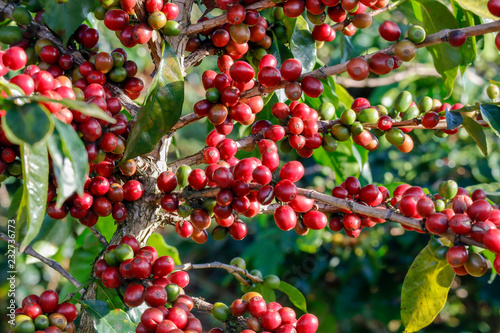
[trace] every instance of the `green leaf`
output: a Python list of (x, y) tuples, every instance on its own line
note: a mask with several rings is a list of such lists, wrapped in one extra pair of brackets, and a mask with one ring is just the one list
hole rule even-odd
[[(450, 11), (447, 6), (440, 1), (436, 0), (412, 0), (411, 3), (414, 17), (409, 17), (409, 19), (420, 20), (423, 24), (424, 29), (428, 35), (438, 32), (444, 29), (458, 29), (459, 25), (454, 15)], [(447, 43), (441, 43), (427, 47), (433, 58), (435, 68), (442, 77), (449, 97), (453, 91), (454, 82), (458, 73), (458, 69), (462, 62), (461, 50), (452, 46)], [(408, 11), (405, 12), (408, 17)]]
[(149, 307), (145, 302), (138, 306), (139, 307), (131, 308), (126, 311), (131, 320), (136, 324), (139, 324), (141, 321), (141, 317), (145, 310), (149, 308)]
[(158, 253), (158, 256), (163, 256), (167, 255), (173, 258), (176, 265), (180, 265), (182, 263), (181, 262), (178, 251), (174, 246), (168, 245), (162, 235), (158, 233), (153, 233), (148, 240), (147, 244), (151, 246), (155, 247)]
[(302, 65), (302, 73), (309, 72), (313, 69), (316, 62), (317, 51), (315, 42), (309, 29), (307, 22), (301, 15), (296, 18), (290, 18), (286, 17), (283, 21), (287, 30), (289, 45), (289, 47), (295, 59), (299, 60)]
[(489, 125), (496, 135), (500, 137), (500, 107), (496, 105), (482, 105), (484, 104), (480, 105), (480, 110), (483, 120), (485, 120)]
[(266, 287), (264, 286), (262, 286), (262, 295), (266, 302), (275, 302), (276, 300), (276, 295), (274, 290)]
[(2, 127), (8, 139), (12, 142), (18, 144), (26, 143), (30, 145), (33, 145), (46, 139), (52, 132), (55, 127), (48, 111), (44, 110), (36, 103), (27, 103), (20, 106), (13, 103), (8, 103), (7, 112), (2, 121)]
[(337, 95), (340, 102), (341, 103), (346, 107), (344, 108), (350, 108), (354, 100), (354, 99), (349, 93), (342, 85), (336, 84), (335, 85), (335, 91)]
[(447, 125), (447, 129), (454, 129), (458, 127), (462, 124), (463, 120), (463, 118), (460, 112), (448, 111), (446, 110), (445, 114), (446, 116)]
[(108, 115), (100, 108), (96, 105), (92, 103), (88, 103), (81, 101), (75, 101), (68, 99), (57, 100), (40, 96), (22, 96), (22, 99), (27, 99), (31, 101), (46, 102), (55, 102), (63, 105), (69, 108), (69, 109), (76, 110), (83, 114), (87, 115), (91, 117), (104, 120), (114, 124), (116, 120)]
[(136, 122), (128, 136), (126, 150), (124, 154), (123, 161), (133, 158), (142, 154), (148, 153), (154, 149), (160, 140), (165, 134), (179, 119), (181, 115), (184, 98), (184, 82), (183, 77), (176, 54), (170, 45), (164, 41), (163, 53), (163, 57), (160, 63), (156, 74), (148, 90), (143, 106), (139, 109)]
[(134, 332), (136, 327), (127, 314), (122, 309), (111, 309), (108, 303), (100, 300), (83, 300), (85, 310), (94, 318), (94, 327), (98, 333), (113, 333)]
[(102, 281), (98, 281), (97, 283), (96, 281), (97, 289), (97, 298), (106, 302), (110, 308), (115, 309), (125, 309), (125, 306), (120, 297), (115, 289), (109, 289), (105, 287), (102, 283)]
[[(475, 36), (470, 36), (472, 37), (467, 38), (464, 44), (460, 49), (462, 53), (462, 62), (460, 67), (462, 75), (464, 75), (466, 68), (470, 65), (476, 60), (477, 56), (477, 42)], [(453, 6), (455, 12), (457, 20), (462, 28), (466, 27), (475, 26), (475, 15), (471, 12), (464, 9), (458, 5)]]
[(338, 146), (336, 151), (332, 153), (327, 153), (323, 148), (315, 149), (313, 153), (313, 159), (319, 164), (328, 167), (335, 172), (335, 181), (339, 184), (343, 182), (343, 180), (349, 176), (359, 176), (361, 171), (359, 162), (353, 152), (354, 146), (351, 139), (345, 142), (338, 142)]
[(495, 16), (490, 13), (487, 7), (488, 0), (452, 0), (455, 2), (459, 4), (463, 9), (468, 10), (479, 16), (483, 18), (487, 18), (495, 20), (498, 20)]
[(69, 272), (73, 276), (79, 281), (85, 281), (89, 279), (90, 275), (93, 270), (92, 265), (99, 254), (103, 249), (103, 246), (87, 227), (82, 234), (77, 239), (75, 249), (70, 261)]
[(295, 305), (296, 307), (306, 313), (307, 313), (307, 307), (306, 300), (303, 294), (295, 287), (283, 281), (281, 281), (278, 289), (287, 295), (291, 303)]
[(43, 144), (32, 146), (23, 143), (20, 147), (23, 173), (23, 195), (19, 207), (17, 217), (17, 231), (16, 236), (22, 251), (38, 234), (42, 225), (45, 215), (47, 197), (49, 168), (47, 145)]
[(63, 4), (59, 4), (53, 0), (41, 0), (42, 6), (44, 10), (42, 17), (46, 25), (53, 31), (60, 36), (63, 42), (63, 46), (66, 47), (68, 41), (71, 36), (86, 18), (88, 14), (94, 10), (99, 4), (99, 2), (95, 0), (70, 0)]
[(52, 159), (54, 174), (58, 183), (57, 206), (62, 205), (66, 199), (76, 192), (83, 195), (83, 189), (89, 170), (87, 152), (83, 143), (72, 127), (54, 118), (55, 127), (53, 135), (48, 139), (47, 143)]
[(476, 122), (476, 121), (469, 117), (465, 116), (462, 123), (465, 129), (473, 139), (476, 143), (486, 158), (488, 155), (488, 151), (486, 138), (483, 127)]
[[(276, 37), (273, 32), (273, 43), (269, 49), (269, 53), (275, 57), (277, 61), (277, 68), (280, 68), (283, 62), (288, 59), (295, 57), (290, 50), (280, 41)], [(272, 95), (277, 96), (279, 102), (286, 102), (287, 98), (284, 92), (284, 89), (276, 90), (274, 94), (269, 94)], [(270, 117), (265, 119), (271, 119)]]
[(448, 292), (455, 276), (453, 269), (448, 264), (446, 261), (437, 261), (427, 245), (415, 259), (407, 274), (403, 283), (401, 302), (401, 317), (406, 330), (404, 332), (415, 332), (429, 325), (439, 313), (445, 304), (447, 299)]

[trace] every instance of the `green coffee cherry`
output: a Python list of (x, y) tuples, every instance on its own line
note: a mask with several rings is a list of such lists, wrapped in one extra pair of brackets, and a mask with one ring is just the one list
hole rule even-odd
[(191, 171), (192, 171), (191, 167), (190, 167), (186, 165), (182, 165), (177, 169), (176, 174), (176, 175), (178, 182), (179, 187), (182, 188), (188, 185), (188, 177)]
[(289, 140), (282, 140), (280, 144), (280, 150), (284, 153), (289, 153), (291, 152), (293, 148), (290, 145), (288, 141)]
[(326, 135), (323, 137), (322, 146), (326, 152), (333, 152), (337, 149), (338, 145), (336, 141), (333, 137), (329, 135)]
[(445, 208), (446, 210), (446, 206), (444, 201), (440, 199), (439, 199), (435, 201), (435, 208), (436, 212), (440, 212), (444, 210)]
[(449, 135), (442, 130), (443, 129), (437, 129), (439, 130), (434, 130), (434, 135), (439, 138), (444, 138), (448, 136)]
[(214, 228), (211, 234), (213, 239), (216, 241), (220, 241), (226, 238), (228, 234), (228, 228), (218, 226)]
[(418, 109), (419, 109), (421, 113), (425, 113), (431, 110), (433, 106), (433, 101), (431, 97), (425, 96), (419, 101), (418, 105)]
[(357, 116), (357, 120), (361, 122), (362, 123), (375, 123), (378, 121), (379, 117), (379, 111), (374, 108), (367, 108), (360, 111)]
[(402, 119), (403, 121), (408, 120), (410, 120), (418, 117), (420, 113), (419, 109), (417, 107), (411, 106), (411, 108), (410, 106), (404, 114), (403, 112)]
[(23, 37), (23, 33), (20, 27), (16, 26), (5, 26), (0, 28), (0, 43), (9, 44), (14, 44), (21, 41)]
[(104, 255), (105, 262), (110, 266), (117, 266), (119, 263), (116, 257), (115, 250), (116, 249), (112, 249)]
[(345, 109), (347, 110), (343, 111), (340, 118), (341, 124), (348, 126), (352, 125), (356, 120), (357, 115), (355, 111), (351, 109)]
[(332, 103), (326, 102), (321, 104), (317, 111), (320, 118), (324, 120), (328, 120), (332, 119), (335, 115), (335, 108)]
[(184, 218), (186, 218), (192, 214), (193, 209), (188, 203), (184, 203), (178, 207), (177, 211), (178, 215)]
[(442, 243), (438, 238), (431, 238), (428, 243), (430, 251), (433, 253), (435, 253), (438, 248), (444, 245)]
[(173, 302), (177, 299), (180, 294), (180, 288), (177, 284), (171, 283), (164, 287), (167, 293), (168, 302)]
[(236, 266), (240, 268), (241, 269), (245, 270), (246, 268), (246, 263), (244, 259), (240, 257), (236, 257), (231, 260), (230, 265)]
[(280, 284), (280, 279), (278, 276), (274, 275), (269, 275), (264, 278), (264, 283), (263, 281), (264, 286), (271, 289), (275, 289), (279, 288)]
[(420, 43), (424, 41), (426, 37), (426, 33), (423, 27), (416, 25), (414, 26), (412, 26), (408, 31), (408, 39), (414, 43)]
[(412, 101), (412, 94), (408, 91), (402, 91), (397, 97), (395, 101), (394, 108), (397, 112), (401, 112), (402, 113), (407, 111)]
[(226, 321), (229, 319), (230, 311), (229, 307), (223, 303), (220, 302), (216, 302), (213, 306), (211, 313), (214, 318), (220, 321)]
[(457, 195), (458, 191), (458, 185), (455, 181), (451, 180), (450, 180), (442, 182), (439, 186), (438, 191), (439, 195), (444, 198), (447, 199), (451, 199), (455, 197)]
[(261, 280), (263, 277), (262, 272), (259, 270), (254, 270), (250, 271), (250, 273), (251, 275), (259, 277)]
[(441, 246), (435, 250), (434, 255), (436, 258), (437, 259), (441, 261), (445, 261), (446, 259), (446, 255), (448, 251), (449, 248), (446, 246)]
[(171, 20), (166, 22), (165, 26), (163, 26), (161, 30), (165, 35), (170, 37), (174, 36), (178, 36), (181, 32), (181, 27), (179, 23), (173, 20)]
[(498, 97), (500, 93), (500, 89), (497, 85), (493, 84), (491, 84), (487, 87), (486, 91), (489, 98), (493, 100), (497, 98)]
[(358, 135), (363, 132), (364, 129), (362, 124), (359, 122), (354, 122), (350, 127), (351, 134), (354, 136)]
[(122, 262), (128, 259), (133, 259), (134, 257), (134, 252), (132, 248), (127, 244), (119, 244), (114, 250), (115, 258), (120, 262)]
[(377, 106), (378, 110), (380, 111), (380, 115), (388, 115), (388, 111), (386, 107), (384, 105), (380, 104), (378, 105)]
[(206, 99), (211, 102), (213, 103), (217, 103), (219, 101), (220, 97), (220, 93), (218, 89), (214, 87), (207, 89), (206, 94)]
[(215, 206), (217, 203), (215, 199), (211, 198), (208, 198), (203, 201), (202, 207), (211, 215), (213, 214)]
[(28, 9), (22, 6), (18, 6), (13, 10), (12, 15), (15, 22), (19, 24), (24, 26), (28, 26), (31, 23), (32, 19), (31, 13), (28, 10)]
[(385, 132), (385, 136), (386, 140), (393, 145), (396, 146), (402, 145), (405, 139), (404, 133), (398, 128), (394, 128), (394, 127)]
[(340, 124), (335, 124), (331, 129), (331, 135), (338, 141), (347, 141), (350, 137), (351, 134), (348, 128)]

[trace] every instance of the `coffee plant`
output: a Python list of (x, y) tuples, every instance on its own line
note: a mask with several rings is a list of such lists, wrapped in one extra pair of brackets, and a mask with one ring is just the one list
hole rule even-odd
[[(500, 213), (497, 184), (484, 182), (471, 187), (461, 187), (463, 171), (441, 178), (430, 187), (414, 182), (373, 182), (369, 167), (385, 174), (384, 161), (369, 162), (369, 152), (379, 151), (388, 160), (399, 160), (403, 154), (421, 155), (430, 141), (446, 146), (465, 138), (491, 162), (491, 174), (499, 173), (498, 150), (500, 131), (500, 84), (491, 73), (475, 81), (476, 97), (467, 99), (465, 84), (471, 72), (489, 73), (475, 67), (483, 53), (493, 65), (500, 49), (500, 0), (281, 0), (22, 0), (0, 0), (0, 197), (8, 202), (0, 236), (8, 245), (6, 272), (22, 272), (18, 280), (28, 279), (34, 258), (52, 268), (50, 282), (28, 296), (10, 292), (4, 329), (16, 333), (53, 332), (223, 333), (320, 333), (337, 331), (329, 311), (309, 314), (302, 289), (286, 276), (263, 275), (259, 266), (234, 254), (242, 251), (237, 241), (254, 241), (253, 235), (269, 223), (274, 236), (264, 241), (311, 245), (322, 239), (352, 239), (354, 246), (378, 228), (393, 237), (408, 232), (428, 242), (408, 268), (398, 303), (405, 332), (416, 332), (432, 324), (443, 308), (456, 276), (478, 277), (500, 273)], [(193, 258), (189, 250), (214, 247), (218, 242), (234, 258), (228, 262), (182, 263), (180, 258)], [(439, 76), (438, 93), (402, 83), (412, 75), (425, 77), (423, 65), (433, 63), (432, 75)], [(198, 294), (201, 284), (224, 287), (232, 296), (205, 299)], [(201, 274), (206, 269), (219, 269), (234, 277), (242, 291), (226, 287), (234, 282)], [(207, 128), (203, 149), (195, 151), (189, 140)], [(53, 243), (56, 249), (41, 251), (40, 242)], [(263, 249), (260, 255), (272, 260), (276, 253)], [(378, 95), (365, 92), (374, 85), (380, 87)], [(489, 285), (485, 293), (495, 293), (496, 285)], [(72, 255), (61, 255), (70, 246)]]

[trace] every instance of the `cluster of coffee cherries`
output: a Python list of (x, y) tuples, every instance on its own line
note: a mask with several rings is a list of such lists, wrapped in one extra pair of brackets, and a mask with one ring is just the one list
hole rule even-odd
[(155, 248), (151, 246), (140, 247), (140, 245), (136, 238), (130, 235), (125, 235), (120, 241), (119, 245), (109, 245), (105, 252), (104, 258), (99, 260), (94, 267), (94, 272), (106, 288), (113, 289), (125, 286), (124, 299), (125, 304), (130, 307), (136, 307), (145, 302), (149, 307), (164, 306), (167, 301), (172, 302), (176, 300), (179, 295), (181, 288), (185, 288), (189, 283), (189, 275), (183, 271), (178, 271), (174, 272), (175, 264), (173, 259), (169, 256), (163, 256), (159, 257)]
[(342, 33), (347, 36), (353, 36), (358, 29), (368, 28), (372, 23), (372, 15), (366, 12), (368, 8), (374, 10), (382, 8), (388, 5), (389, 0), (364, 0), (360, 1), (354, 0), (308, 0), (304, 1), (300, 0), (294, 0), (288, 2), (283, 5), (284, 14), (289, 17), (296, 17), (302, 14), (306, 9), (308, 19), (315, 25), (312, 31), (312, 35), (315, 40), (323, 42), (328, 42), (335, 39), (336, 33), (332, 26), (327, 23), (325, 23), (327, 16), (334, 22), (339, 23), (349, 21), (343, 28)]
[[(56, 183), (56, 178), (52, 178), (52, 182), (49, 185), (47, 212), (48, 216), (56, 220), (64, 219), (69, 213), (73, 218), (78, 219), (80, 223), (88, 227), (94, 226), (98, 221), (99, 217), (105, 217), (111, 215), (115, 221), (122, 222), (127, 216), (127, 209), (122, 201), (135, 201), (142, 197), (144, 193), (144, 186), (139, 180), (128, 180), (123, 184), (113, 176), (104, 177), (104, 176), (97, 175), (87, 179), (84, 188), (84, 193), (81, 195), (75, 193), (62, 204), (59, 208), (55, 201), (51, 201), (56, 197), (57, 191)], [(107, 160), (95, 165), (97, 168), (101, 168), (100, 164), (104, 163), (102, 167), (105, 170), (114, 169), (114, 162)], [(124, 168), (120, 165), (120, 169)]]
[(171, 303), (171, 307), (160, 306), (148, 308), (141, 316), (141, 321), (136, 328), (135, 333), (149, 333), (153, 332), (160, 333), (201, 333), (203, 328), (199, 319), (197, 319), (191, 311), (194, 306), (192, 298), (186, 295), (179, 295), (175, 301)]
[(189, 275), (183, 271), (174, 271), (175, 267), (174, 260), (169, 256), (158, 256), (156, 249), (151, 246), (141, 247), (136, 238), (130, 235), (125, 235), (118, 245), (112, 245), (107, 248), (104, 255), (104, 259), (100, 259), (94, 266), (94, 272), (106, 288), (114, 289), (124, 287), (123, 297), (124, 303), (129, 307), (133, 308), (145, 303), (149, 308), (144, 311), (141, 317), (141, 321), (136, 329), (136, 333), (149, 332), (165, 333), (170, 332), (201, 333), (202, 329), (201, 323), (190, 312), (193, 308), (193, 300), (185, 294), (183, 289), (189, 284)]
[(242, 61), (233, 62), (232, 58), (226, 55), (220, 56), (217, 63), (221, 73), (210, 70), (204, 72), (202, 76), (202, 82), (206, 92), (206, 98), (196, 103), (193, 109), (195, 114), (201, 117), (207, 116), (209, 121), (214, 125), (218, 132), (224, 135), (231, 133), (233, 126), (233, 120), (245, 125), (251, 125), (255, 119), (255, 115), (263, 109), (264, 103), (262, 97), (257, 96), (247, 99), (240, 99), (241, 93), (254, 87), (255, 82), (253, 79), (255, 74), (254, 70), (249, 63)]
[[(492, 206), (486, 199), (486, 193), (479, 188), (471, 193), (464, 189), (459, 187), (455, 181), (447, 181), (440, 184), (439, 193), (427, 198), (421, 188), (402, 185), (395, 190), (392, 205), (397, 204), (398, 209), (403, 215), (414, 218), (425, 219), (425, 230), (436, 235), (441, 235), (449, 230), (460, 237), (469, 237), (477, 242), (484, 244), (487, 249), (495, 253), (500, 253), (500, 230), (496, 229), (500, 226), (500, 207)], [(447, 255), (447, 260), (452, 267), (463, 267), (468, 258), (466, 247), (462, 245), (455, 245)], [(472, 271), (468, 274), (475, 275), (480, 274)], [(462, 250), (462, 256), (459, 256), (458, 249)], [(468, 267), (464, 266), (462, 270)]]
[(39, 332), (54, 333), (61, 332), (74, 333), (76, 330), (74, 322), (78, 315), (78, 311), (74, 304), (66, 302), (59, 304), (59, 296), (54, 290), (47, 290), (38, 295), (30, 295), (23, 299), (21, 307), (15, 310), (15, 325), (10, 332), (17, 333), (32, 333)]
[[(272, 302), (266, 303), (262, 295), (256, 292), (250, 292), (243, 295), (241, 299), (236, 299), (229, 307), (222, 303), (215, 303), (211, 311), (213, 316), (217, 319), (222, 321), (226, 321), (231, 317), (241, 317), (245, 318), (245, 328), (242, 333), (268, 332), (271, 333), (315, 333), (319, 325), (318, 318), (311, 314), (305, 314), (297, 319), (295, 311), (291, 308), (283, 306), (276, 302)], [(223, 331), (219, 329), (213, 329), (210, 333), (222, 333)]]
[(130, 16), (135, 14), (134, 8), (137, 2), (136, 0), (100, 0), (101, 6), (97, 8), (94, 12), (95, 17), (99, 20), (103, 20), (107, 29), (116, 32), (116, 35), (124, 46), (129, 48), (139, 44), (145, 44), (151, 39), (153, 30), (160, 30), (165, 36), (177, 36), (181, 31), (179, 23), (175, 21), (179, 13), (179, 9), (177, 5), (173, 3), (166, 3), (162, 0), (148, 0), (144, 2), (145, 10), (147, 14), (147, 22), (132, 22)]
[[(105, 85), (108, 79), (121, 85), (128, 96), (134, 99), (138, 97), (143, 87), (143, 81), (136, 77), (137, 69), (136, 63), (127, 59), (127, 52), (119, 47), (110, 53), (92, 51), (87, 54), (88, 60), (78, 66), (70, 54), (61, 54), (51, 41), (44, 39), (36, 40), (34, 48), (38, 63), (26, 66), (29, 60), (26, 50), (19, 46), (12, 46), (8, 49), (0, 52), (0, 76), (25, 68), (23, 73), (11, 77), (9, 81), (21, 88), (25, 95), (35, 94), (57, 100), (65, 99), (80, 100), (97, 105), (109, 116), (115, 119), (114, 125), (104, 120), (91, 117), (76, 110), (69, 109), (56, 102), (41, 102), (40, 104), (62, 121), (72, 126), (81, 136), (87, 151), (90, 168), (90, 172), (85, 185), (85, 193), (81, 196), (74, 194), (60, 207), (53, 201), (57, 194), (57, 180), (53, 176), (49, 182), (47, 214), (54, 219), (62, 219), (69, 213), (83, 224), (90, 227), (96, 224), (98, 217), (112, 215), (117, 222), (126, 219), (127, 211), (122, 201), (134, 201), (140, 198), (144, 192), (143, 184), (135, 180), (123, 181), (114, 177), (117, 161), (121, 159), (126, 147), (126, 139), (133, 124), (122, 112), (122, 104)], [(3, 181), (8, 176), (20, 176), (22, 171), (19, 157), (19, 147), (10, 142), (1, 130), (0, 135), (2, 150), (0, 162), (0, 172)], [(74, 39), (85, 47), (90, 48), (96, 47), (99, 36), (96, 30), (82, 24), (74, 34)], [(130, 177), (136, 172), (136, 165), (132, 159), (120, 165), (119, 170), (123, 176)], [(30, 45), (22, 42), (23, 46)]]
[[(471, 239), (485, 245), (487, 249), (497, 254), (494, 266), (498, 272), (500, 261), (499, 257), (500, 249), (500, 232), (497, 228), (500, 224), (500, 208), (489, 203), (483, 190), (478, 189), (471, 193), (460, 187), (453, 181), (446, 181), (441, 183), (438, 194), (428, 196), (421, 187), (404, 184), (397, 186), (391, 196), (385, 187), (372, 184), (361, 187), (359, 180), (354, 177), (348, 177), (342, 184), (332, 189), (332, 196), (346, 200), (352, 200), (365, 205), (382, 209), (393, 207), (405, 216), (422, 220), (422, 228), (414, 228), (402, 225), (405, 229), (422, 233), (427, 232), (439, 236), (449, 230), (458, 236)], [(438, 259), (446, 260), (458, 274), (469, 274), (473, 276), (482, 276), (487, 270), (486, 260), (480, 254), (471, 252), (459, 241), (449, 249), (434, 237), (431, 241), (431, 250)], [(341, 214), (334, 214), (329, 221), (329, 226), (332, 231), (339, 231), (343, 229), (348, 236), (357, 238), (364, 227), (372, 227), (377, 224), (386, 222), (382, 219), (351, 212), (343, 209)]]

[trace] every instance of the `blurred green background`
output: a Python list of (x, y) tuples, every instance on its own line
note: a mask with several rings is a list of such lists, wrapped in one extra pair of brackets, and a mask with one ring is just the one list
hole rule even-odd
[[(180, 239), (170, 227), (160, 231), (167, 243), (177, 248), (182, 262), (200, 263), (218, 261), (229, 263), (234, 256), (243, 256), (249, 269), (260, 269), (264, 275), (275, 274), (301, 290), (307, 298), (308, 310), (320, 318), (320, 333), (343, 332), (403, 332), (400, 316), (400, 298), (402, 282), (414, 258), (427, 243), (428, 236), (405, 231), (397, 224), (387, 223), (362, 232), (359, 238), (351, 239), (341, 233), (333, 233), (327, 230), (311, 232), (305, 237), (298, 237), (292, 232), (285, 233), (277, 229), (271, 216), (259, 216), (248, 220), (248, 237), (238, 242), (230, 238), (217, 242), (210, 239), (204, 246)], [(386, 185), (404, 182), (422, 186), (434, 191), (442, 180), (453, 179), (462, 187), (500, 182), (500, 139), (486, 130), (490, 154), (487, 160), (464, 130), (451, 137), (439, 139), (430, 130), (410, 132), (416, 146), (411, 154), (402, 154), (382, 138), (378, 150), (368, 154), (361, 149), (352, 148), (326, 155), (320, 148), (313, 158), (303, 159), (293, 153), (282, 157), (282, 163), (291, 160), (300, 160), (306, 168), (306, 175), (299, 184), (327, 193), (344, 178), (351, 175), (359, 175), (363, 184), (370, 182)], [(372, 75), (368, 84), (361, 86), (343, 74), (333, 80), (343, 84), (352, 97), (367, 97), (372, 105), (383, 104), (390, 107), (401, 90), (411, 90), (416, 102), (423, 96), (430, 96), (452, 104), (458, 102), (465, 103), (488, 102), (484, 91), (489, 79), (500, 80), (498, 53), (493, 41), (494, 36), (490, 34), (479, 42), (480, 58), (458, 78), (451, 98), (444, 100), (447, 94), (441, 79), (433, 69), (431, 57), (426, 50), (419, 50), (417, 59), (383, 78)], [(498, 294), (499, 280), (488, 274), (481, 278), (457, 277), (452, 286), (445, 308), (425, 332), (500, 332), (500, 298)], [(92, 261), (101, 250), (100, 245), (90, 232), (73, 220), (55, 221), (48, 219), (44, 223), (42, 235), (31, 244), (37, 251), (59, 262), (82, 283), (88, 278)], [(350, 58), (390, 45), (379, 38), (377, 26), (386, 19), (393, 19), (406, 31), (408, 24), (401, 13), (395, 11), (377, 16), (371, 28), (348, 39), (339, 33), (336, 40), (318, 51), (319, 58), (327, 65), (338, 64), (344, 56)], [(28, 294), (38, 294), (45, 289), (56, 289), (64, 295), (72, 291), (72, 286), (55, 272), (32, 258), (23, 256), (17, 257), (18, 285), (15, 295), (19, 302)], [(191, 283), (187, 290), (189, 294), (202, 296), (211, 302), (221, 301), (229, 304), (243, 294), (234, 278), (218, 270), (191, 271)], [(204, 120), (176, 132), (169, 159), (173, 160), (199, 151), (210, 128)], [(205, 95), (199, 79), (204, 70), (215, 69), (215, 56), (206, 59), (200, 66), (189, 70), (186, 80), (186, 98), (183, 114), (191, 112), (193, 104)], [(0, 229), (5, 230), (6, 218), (11, 213), (10, 200), (20, 182), (9, 178), (0, 189)], [(128, 49), (129, 58), (136, 60), (142, 71), (142, 78), (147, 82), (153, 67), (145, 48)], [(7, 300), (5, 256), (1, 256), (0, 315), (3, 319)], [(101, 29), (101, 49), (108, 51), (120, 46), (112, 34)], [(331, 80), (326, 88), (334, 90), (338, 115), (347, 105), (346, 98), (340, 96), (341, 88)], [(115, 228), (111, 219), (101, 219), (96, 227), (109, 237)], [(207, 329), (217, 324), (208, 315), (199, 314)], [(235, 126), (234, 137), (248, 133), (249, 128)], [(289, 306), (287, 298), (278, 292), (278, 300)], [(331, 170), (332, 161), (339, 161), (340, 167)], [(6, 243), (0, 242), (0, 252), (6, 253)], [(490, 197), (498, 203), (499, 192)], [(252, 153), (238, 152), (240, 158)], [(101, 22), (90, 22), (101, 28)]]

